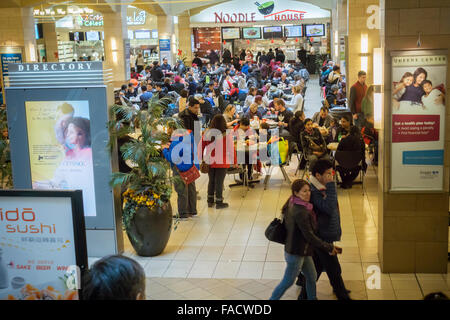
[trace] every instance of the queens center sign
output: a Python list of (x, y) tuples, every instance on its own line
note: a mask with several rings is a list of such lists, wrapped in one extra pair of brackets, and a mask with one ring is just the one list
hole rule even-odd
[(330, 18), (330, 12), (319, 7), (308, 3), (289, 0), (284, 0), (262, 1), (262, 3), (249, 1), (244, 3), (247, 5), (244, 8), (242, 0), (236, 0), (224, 3), (213, 6), (204, 10), (198, 14), (191, 16), (190, 23), (213, 23), (217, 24), (230, 23), (250, 23), (268, 21), (299, 21), (307, 19)]

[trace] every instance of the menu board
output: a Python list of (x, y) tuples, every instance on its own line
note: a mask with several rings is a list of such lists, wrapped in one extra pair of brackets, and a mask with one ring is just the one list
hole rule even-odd
[(240, 29), (238, 28), (222, 28), (222, 39), (225, 40), (240, 39)]
[(300, 26), (285, 26), (284, 29), (284, 33), (285, 37), (290, 38), (302, 37), (303, 35), (303, 30), (302, 25), (298, 25)]
[(308, 37), (318, 37), (325, 36), (325, 25), (323, 24), (318, 24), (314, 25), (305, 25), (305, 35)]
[(446, 80), (447, 70), (447, 54), (426, 55), (414, 52), (404, 52), (392, 55), (392, 113), (391, 130), (392, 134), (391, 157), (391, 191), (444, 191), (444, 161), (446, 104), (445, 99), (447, 84)]
[(280, 26), (274, 26), (270, 27), (263, 27), (264, 40), (265, 39), (278, 38), (282, 38), (283, 36), (282, 31), (282, 27)]
[(250, 27), (246, 28), (242, 28), (242, 31), (243, 39), (260, 39), (261, 37), (261, 28), (259, 27)]
[(150, 39), (151, 37), (151, 31), (149, 30), (135, 30), (135, 39)]
[(48, 190), (83, 190), (84, 211), (86, 216), (96, 216), (96, 209), (90, 125), (89, 106), (89, 101), (25, 101), (32, 186), (33, 189)]
[(0, 191), (0, 233), (1, 237), (0, 242), (0, 300), (79, 300), (79, 295), (81, 271), (87, 267), (87, 257), (85, 228), (81, 203), (82, 197), (79, 191), (63, 192), (7, 191)]

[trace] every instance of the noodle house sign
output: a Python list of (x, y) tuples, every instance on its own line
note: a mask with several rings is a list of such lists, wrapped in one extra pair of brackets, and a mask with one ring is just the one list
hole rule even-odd
[(243, 8), (241, 0), (236, 0), (214, 6), (204, 10), (198, 14), (191, 17), (191, 23), (203, 23), (207, 22), (214, 23), (254, 23), (260, 21), (300, 21), (305, 19), (322, 18), (330, 18), (329, 12), (311, 4), (288, 0), (281, 0), (248, 2), (248, 6)]

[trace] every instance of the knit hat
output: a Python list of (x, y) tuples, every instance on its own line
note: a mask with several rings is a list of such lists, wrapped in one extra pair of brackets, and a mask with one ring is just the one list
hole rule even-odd
[(181, 77), (177, 75), (177, 76), (174, 77), (174, 81), (176, 82), (180, 82), (181, 81)]

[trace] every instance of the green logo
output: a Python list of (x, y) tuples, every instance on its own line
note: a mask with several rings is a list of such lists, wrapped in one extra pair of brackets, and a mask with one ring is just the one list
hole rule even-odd
[(269, 1), (262, 4), (258, 3), (260, 2), (255, 2), (255, 4), (258, 8), (258, 10), (261, 14), (266, 15), (271, 14), (274, 8), (274, 1)]

